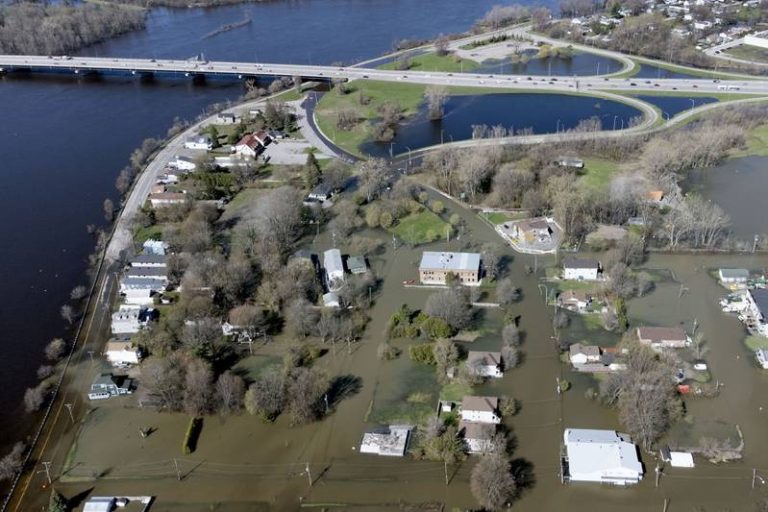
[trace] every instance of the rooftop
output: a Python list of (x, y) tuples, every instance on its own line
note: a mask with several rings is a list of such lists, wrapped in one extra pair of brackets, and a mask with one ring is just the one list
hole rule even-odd
[(499, 366), (501, 363), (501, 352), (479, 351), (469, 351), (467, 361), (468, 365), (476, 362), (484, 366)]
[(564, 268), (593, 269), (599, 269), (599, 262), (594, 259), (569, 258), (564, 261), (563, 266)]
[(749, 271), (745, 269), (741, 269), (721, 268), (719, 271), (721, 278), (728, 279), (749, 279)]
[(165, 264), (167, 260), (167, 256), (164, 254), (139, 254), (132, 259), (131, 264)]
[(423, 253), (419, 269), (435, 269), (451, 271), (478, 271), (480, 264), (480, 254), (476, 253), (435, 252), (428, 251)]
[(125, 273), (126, 277), (144, 276), (161, 277), (166, 277), (167, 273), (167, 267), (132, 267)]
[(410, 426), (396, 426), (394, 425), (379, 431), (369, 432), (364, 434), (360, 448), (360, 453), (372, 453), (387, 456), (403, 456), (405, 452), (410, 431)]
[(364, 257), (360, 256), (350, 256), (347, 260), (347, 266), (351, 273), (361, 273), (367, 271), (367, 265)]
[(631, 472), (639, 476), (643, 474), (642, 464), (639, 460), (636, 446), (615, 431), (607, 430), (579, 429), (564, 429), (564, 440), (568, 457), (569, 472), (573, 475), (598, 474), (603, 478), (609, 481), (613, 478), (620, 477), (628, 477)]
[(749, 291), (758, 309), (763, 316), (764, 317), (768, 318), (768, 289), (761, 289), (757, 288)]
[(470, 410), (474, 411), (489, 412), (496, 412), (498, 409), (498, 397), (466, 396), (465, 396), (462, 401), (462, 410), (466, 411)]
[(593, 345), (584, 345), (577, 343), (570, 346), (569, 351), (571, 356), (579, 354), (583, 354), (587, 356), (591, 356), (600, 357), (601, 353), (599, 346)]
[(473, 422), (461, 420), (459, 424), (459, 431), (462, 432), (465, 439), (475, 439), (488, 440), (492, 438), (496, 431), (495, 425), (486, 423)]
[(324, 252), (323, 265), (326, 270), (328, 274), (337, 273), (343, 273), (343, 264), (341, 256), (341, 253), (339, 249), (329, 249)]
[(687, 340), (687, 334), (682, 328), (674, 327), (638, 327), (638, 337), (642, 340), (660, 341), (663, 340), (676, 340), (683, 341)]

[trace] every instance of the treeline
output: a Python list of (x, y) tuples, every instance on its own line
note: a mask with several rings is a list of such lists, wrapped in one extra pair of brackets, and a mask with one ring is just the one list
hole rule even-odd
[(114, 3), (138, 6), (147, 8), (158, 7), (183, 8), (208, 7), (212, 7), (241, 4), (246, 3), (259, 3), (273, 0), (107, 0)]
[(47, 5), (28, 2), (22, 2), (0, 7), (0, 53), (9, 54), (33, 54), (48, 55), (65, 54), (128, 32), (144, 28), (146, 11), (142, 9), (128, 8), (115, 5), (91, 4), (80, 4), (76, 6), (58, 5)]

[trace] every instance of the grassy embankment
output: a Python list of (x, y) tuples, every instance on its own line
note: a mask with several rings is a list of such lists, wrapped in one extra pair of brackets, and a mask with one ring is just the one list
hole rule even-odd
[(757, 62), (768, 63), (768, 49), (761, 48), (745, 45), (733, 47), (722, 53), (725, 54), (724, 55), (738, 59), (749, 60)]
[[(449, 72), (470, 72), (476, 69), (480, 65), (476, 62), (468, 59), (464, 59), (451, 55), (440, 56), (432, 52), (409, 57), (410, 65), (407, 70), (422, 71)], [(391, 70), (398, 69), (398, 62), (394, 61), (379, 66), (380, 69)]]
[(452, 232), (452, 227), (441, 219), (438, 215), (426, 209), (416, 214), (411, 214), (399, 220), (397, 224), (389, 230), (401, 240), (412, 245), (417, 245), (431, 242), (446, 236), (447, 232)]
[(639, 80), (652, 80), (656, 77), (650, 78), (640, 78), (635, 76), (640, 72), (641, 66), (652, 67), (658, 68), (669, 71), (688, 75), (699, 78), (709, 78), (732, 79), (736, 75), (726, 72), (722, 72), (710, 71), (662, 62), (647, 60), (633, 58), (632, 60), (636, 63), (635, 67), (629, 70), (612, 75), (615, 78), (636, 78)]

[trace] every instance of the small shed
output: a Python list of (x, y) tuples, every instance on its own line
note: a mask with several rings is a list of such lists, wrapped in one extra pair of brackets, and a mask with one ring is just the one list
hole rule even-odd
[(116, 499), (113, 497), (92, 497), (84, 504), (83, 512), (112, 512), (115, 508)]
[(339, 297), (336, 293), (330, 292), (323, 295), (323, 306), (330, 308), (340, 308), (340, 301)]
[(692, 454), (688, 452), (672, 451), (667, 447), (665, 447), (660, 450), (660, 454), (663, 461), (670, 464), (673, 467), (691, 468), (695, 467), (694, 459)]
[(360, 256), (349, 256), (347, 260), (347, 267), (350, 273), (355, 274), (362, 274), (368, 271), (366, 262), (364, 257)]

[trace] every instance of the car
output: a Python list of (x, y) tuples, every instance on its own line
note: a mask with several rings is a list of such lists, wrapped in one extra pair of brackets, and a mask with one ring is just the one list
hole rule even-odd
[(677, 87), (672, 87), (672, 90), (677, 90)]
[(407, 75), (403, 75), (402, 77), (403, 79), (407, 79), (409, 77)]
[(320, 76), (324, 76), (323, 72), (319, 72), (318, 75)]
[(587, 83), (586, 85), (585, 83), (586, 87), (591, 87), (592, 85), (591, 83)]
[(550, 81), (558, 81), (558, 79), (554, 77), (550, 79), (552, 80)]
[(452, 73), (448, 73), (447, 76), (453, 76), (453, 74)]
[(653, 87), (660, 87), (660, 85), (661, 84), (657, 83), (652, 84), (655, 86)]
[(553, 85), (554, 85), (554, 82), (553, 81), (549, 81), (548, 84)]
[(369, 78), (368, 75), (362, 75), (363, 80), (364, 79), (368, 79)]
[(696, 84), (692, 84), (693, 89), (694, 88), (698, 88), (698, 85)]
[(479, 83), (481, 84), (485, 84), (485, 81), (484, 80), (480, 80)]
[(645, 82), (646, 84), (650, 84), (652, 82), (650, 80), (646, 80)]
[[(156, 63), (156, 59), (152, 58), (154, 59), (150, 59), (150, 62), (154, 63), (155, 61)], [(114, 59), (114, 61), (117, 61), (117, 59)]]
[(636, 86), (638, 85), (634, 82), (632, 82), (631, 81), (630, 86)]
[(532, 79), (529, 75), (526, 79), (530, 81), (532, 80)]
[(605, 81), (609, 81), (609, 78), (605, 77), (607, 78), (602, 79)]
[(231, 68), (232, 70), (236, 70), (237, 68), (237, 66), (232, 66)]

